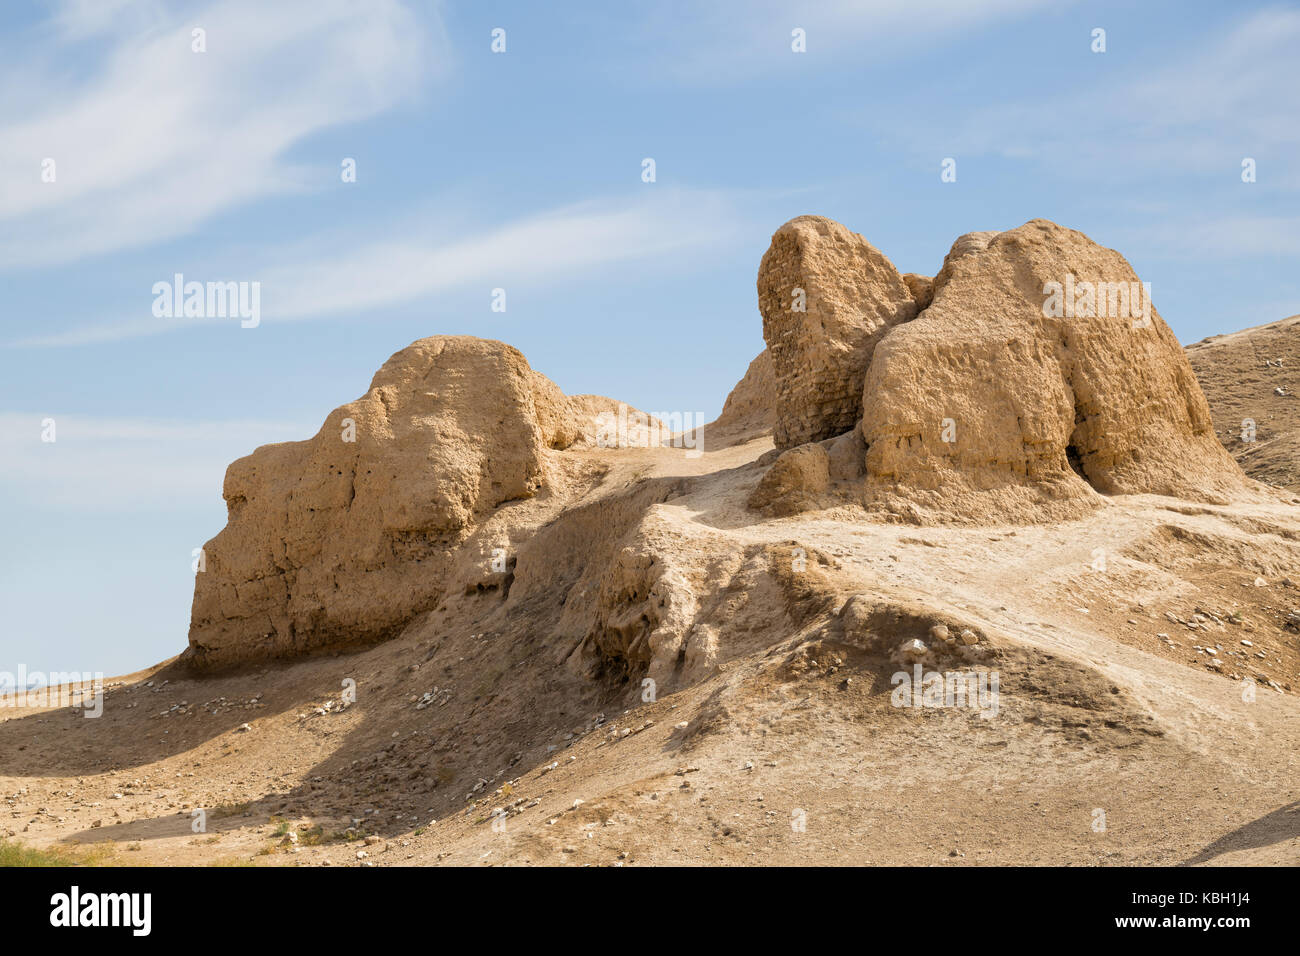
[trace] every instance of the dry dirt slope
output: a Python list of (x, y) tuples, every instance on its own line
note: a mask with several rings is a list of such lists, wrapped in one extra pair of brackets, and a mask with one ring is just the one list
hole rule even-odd
[[(1218, 436), (1248, 474), (1261, 481), (1300, 491), (1300, 314), (1281, 321), (1232, 333), (1211, 337), (1187, 347), (1188, 357), (1209, 401)], [(1243, 440), (1243, 421), (1252, 420), (1255, 424), (1254, 441)]]
[[(962, 529), (844, 523), (827, 514), (754, 523), (743, 516), (768, 440), (687, 459), (670, 449), (626, 450), (615, 456), (602, 492), (617, 497), (657, 485), (651, 533), (723, 561), (745, 554), (707, 616), (728, 621), (740, 652), (703, 681), (649, 703), (614, 672), (592, 679), (563, 664), (574, 648), (551, 630), (557, 619), (537, 605), (512, 614), (513, 601), (532, 602), (524, 587), (461, 595), (456, 608), (419, 620), (394, 641), (363, 651), (200, 678), (170, 667), (124, 679), (108, 691), (104, 718), (89, 721), (68, 711), (0, 713), (0, 788), (8, 814), (0, 831), (34, 844), (108, 841), (116, 862), (308, 864), (1015, 863), (1294, 863), (1300, 860), (1299, 660), (1282, 612), (1299, 602), (1300, 522), (1294, 504), (1206, 507), (1146, 496), (1116, 498), (1088, 519), (1053, 527)], [(946, 663), (1000, 673), (998, 711), (892, 707), (893, 647), (926, 635), (935, 620), (978, 631), (980, 642)], [(784, 573), (796, 545), (807, 553), (808, 571), (796, 578)], [(357, 703), (338, 708), (345, 680), (357, 681)], [(192, 833), (192, 810), (208, 809), (207, 833)], [(1104, 573), (1093, 567), (1097, 548), (1111, 557)], [(517, 574), (532, 573), (524, 550)]]

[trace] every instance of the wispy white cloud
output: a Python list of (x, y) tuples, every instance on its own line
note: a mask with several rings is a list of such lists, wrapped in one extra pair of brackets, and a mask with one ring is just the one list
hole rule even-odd
[(1107, 81), (1100, 71), (1086, 83), (1055, 96), (1014, 100), (992, 95), (989, 104), (972, 110), (935, 104), (923, 114), (908, 112), (903, 127), (888, 109), (871, 114), (884, 135), (905, 128), (909, 142), (928, 148), (941, 142), (949, 156), (993, 155), (1050, 165), (1055, 170), (1084, 173), (1103, 168), (1111, 178), (1194, 173), (1237, 178), (1243, 157), (1285, 157), (1285, 168), (1260, 158), (1259, 182), (1300, 189), (1300, 163), (1294, 160), (1300, 145), (1300, 126), (1295, 122), (1294, 91), (1300, 88), (1300, 10), (1280, 8), (1255, 12), (1224, 33), (1206, 38), (1198, 49), (1180, 49), (1176, 59), (1137, 75), (1126, 72)]
[[(329, 236), (298, 246), (290, 256), (273, 250), (257, 256), (258, 265), (228, 267), (223, 275), (186, 278), (260, 281), (262, 321), (302, 320), (399, 304), (453, 289), (483, 286), (485, 299), (491, 287), (509, 288), (515, 282), (557, 281), (621, 263), (691, 264), (699, 251), (745, 235), (730, 193), (646, 186), (642, 198), (585, 202), (551, 210), (466, 236), (430, 235), (412, 226), (402, 238), (349, 239), (346, 245)], [(36, 334), (5, 343), (6, 348), (89, 345), (211, 324), (209, 320), (153, 318), (149, 312), (152, 299), (141, 296), (141, 317)]]
[(627, 201), (591, 201), (556, 209), (458, 240), (378, 242), (340, 257), (336, 249), (315, 259), (280, 265), (267, 271), (264, 283), (265, 310), (269, 318), (298, 319), (393, 304), (453, 288), (481, 285), (508, 287), (512, 282), (559, 278), (613, 263), (654, 260), (697, 251), (739, 235), (737, 217), (724, 193), (648, 187), (643, 198)]
[[(52, 23), (55, 40), (30, 62), (8, 62), (3, 71), (0, 166), (9, 172), (0, 180), (0, 267), (8, 269), (53, 264), (185, 234), (213, 215), (260, 197), (310, 187), (306, 177), (283, 158), (287, 149), (312, 132), (368, 117), (396, 105), (447, 64), (448, 48), (435, 15), (417, 17), (396, 0), (375, 0), (362, 4), (339, 0), (225, 0), (178, 11), (157, 5), (78, 2), (62, 4)], [(77, 41), (94, 35), (105, 51), (89, 72), (70, 80), (59, 54), (91, 55)], [(206, 53), (192, 52), (192, 30), (206, 30)], [(42, 162), (54, 159), (55, 182), (42, 182)], [(120, 30), (118, 12), (132, 28)]]
[[(6, 464), (0, 475), (0, 489), (10, 507), (44, 507), (82, 512), (160, 511), (191, 508), (206, 501), (219, 501), (226, 464), (262, 444), (310, 437), (315, 427), (285, 423), (251, 421), (185, 422), (154, 419), (100, 418), (51, 412), (0, 412), (0, 457)], [(47, 419), (53, 419), (55, 442), (43, 441)]]
[(1236, 216), (1187, 219), (1183, 216), (1175, 216), (1151, 226), (1132, 231), (1133, 237), (1152, 242), (1162, 255), (1212, 259), (1229, 259), (1247, 257), (1300, 257), (1300, 216), (1240, 215)]
[[(92, 324), (77, 324), (63, 330), (26, 336), (0, 344), (0, 348), (51, 348), (93, 345), (158, 334), (186, 327), (196, 327), (201, 324), (200, 320), (177, 318), (164, 321), (154, 318), (150, 318)], [(147, 306), (140, 311), (148, 312)]]
[(942, 42), (943, 38), (1009, 19), (1052, 5), (1049, 0), (900, 0), (815, 0), (791, 5), (787, 0), (722, 0), (706, 4), (680, 0), (649, 5), (639, 33), (655, 61), (655, 75), (669, 74), (686, 83), (705, 84), (736, 81), (779, 68), (799, 69), (799, 58), (791, 56), (792, 30), (805, 30), (807, 56), (821, 65), (834, 58), (881, 61), (905, 55), (909, 45)]
[(61, 40), (74, 42), (97, 36), (138, 31), (164, 22), (167, 8), (162, 0), (57, 0), (52, 6), (51, 24)]

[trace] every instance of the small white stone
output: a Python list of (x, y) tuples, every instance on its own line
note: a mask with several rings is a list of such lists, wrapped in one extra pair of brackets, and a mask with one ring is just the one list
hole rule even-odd
[(913, 660), (926, 656), (928, 653), (928, 649), (924, 643), (918, 639), (911, 639), (903, 644), (899, 650), (904, 659)]

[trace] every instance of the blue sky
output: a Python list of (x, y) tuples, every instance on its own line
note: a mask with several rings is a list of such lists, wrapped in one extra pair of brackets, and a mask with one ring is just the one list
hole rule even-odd
[[(386, 357), (423, 335), (464, 332), (509, 341), (569, 393), (604, 393), (648, 410), (716, 411), (763, 341), (753, 281), (772, 231), (798, 213), (825, 214), (862, 233), (904, 270), (933, 275), (957, 235), (1049, 217), (1122, 251), (1152, 288), (1155, 304), (1184, 342), (1300, 313), (1300, 116), (1300, 8), (1268, 4), (919, 0), (872, 2), (559, 3), (71, 0), (0, 7), (0, 600), (0, 669), (132, 671), (182, 650), (192, 594), (191, 554), (225, 524), (220, 488), (226, 463), (267, 442), (310, 437), (331, 409), (359, 396)], [(155, 318), (152, 286), (178, 272), (192, 280), (260, 282), (261, 320)], [(941, 162), (956, 159), (957, 182), (940, 182)], [(1242, 183), (1242, 158), (1256, 160), (1257, 182)], [(491, 311), (492, 289), (506, 289), (507, 311)], [(493, 28), (506, 30), (506, 52), (491, 52)], [(343, 159), (356, 160), (357, 182), (341, 181)], [(791, 51), (793, 29), (806, 30), (806, 53)], [(641, 181), (643, 158), (656, 160), (656, 182)], [(43, 419), (55, 419), (57, 441), (41, 442)], [(1106, 52), (1092, 52), (1094, 28), (1106, 30)], [(192, 50), (195, 28), (205, 30), (206, 53)], [(44, 160), (54, 159), (55, 181), (42, 182)]]

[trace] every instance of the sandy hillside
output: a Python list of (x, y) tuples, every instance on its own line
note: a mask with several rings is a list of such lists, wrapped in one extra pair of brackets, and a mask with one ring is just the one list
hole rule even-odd
[[(1035, 295), (1056, 274), (1133, 282), (1124, 258), (1050, 222), (961, 237), (935, 277), (903, 276), (863, 238), (821, 217), (801, 217), (777, 231), (758, 280), (768, 350), (753, 363), (716, 424), (682, 435), (611, 399), (567, 396), (505, 344), (436, 336), (394, 354), (360, 399), (331, 413), (313, 439), (260, 448), (226, 473), (227, 526), (208, 544), (185, 653), (161, 666), (110, 682), (98, 720), (69, 708), (0, 709), (0, 834), (38, 846), (92, 843), (112, 863), (303, 865), (999, 864), (1292, 864), (1300, 853), (1300, 494), (1249, 479), (1214, 438), (1225, 400), (1206, 376), (1207, 400), (1166, 323), (1048, 317)], [(787, 315), (792, 289), (804, 290), (807, 312)]]
[[(1300, 315), (1279, 322), (1208, 338), (1187, 347), (1188, 356), (1209, 400), (1219, 438), (1252, 478), (1300, 491)], [(1248, 427), (1251, 420), (1255, 424), (1253, 438)]]

